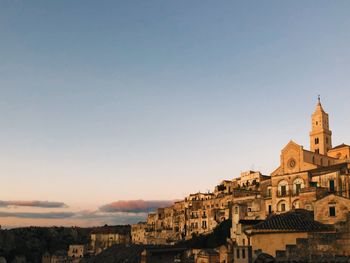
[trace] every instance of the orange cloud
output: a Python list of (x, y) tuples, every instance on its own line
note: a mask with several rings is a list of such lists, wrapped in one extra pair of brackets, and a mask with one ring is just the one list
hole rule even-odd
[(162, 208), (165, 207), (170, 206), (175, 202), (172, 200), (161, 200), (155, 201), (135, 200), (120, 200), (109, 204), (107, 204), (99, 208), (100, 211), (105, 212), (120, 212), (141, 213), (145, 213), (154, 211), (158, 208)]

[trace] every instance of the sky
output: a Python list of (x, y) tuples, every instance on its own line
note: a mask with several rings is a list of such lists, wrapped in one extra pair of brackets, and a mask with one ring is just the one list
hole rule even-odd
[(320, 94), (323, 107), (329, 113), (334, 145), (350, 142), (348, 98), (350, 94), (350, 1), (273, 1), (145, 0), (115, 1), (66, 0), (56, 1), (0, 0), (0, 224), (6, 227), (33, 225), (91, 225), (132, 223), (143, 219), (154, 207), (167, 205), (192, 193), (211, 190), (222, 180), (238, 177), (243, 170), (259, 170), (264, 174), (270, 174), (279, 164), (280, 150), (292, 139), (308, 149), (312, 114)]

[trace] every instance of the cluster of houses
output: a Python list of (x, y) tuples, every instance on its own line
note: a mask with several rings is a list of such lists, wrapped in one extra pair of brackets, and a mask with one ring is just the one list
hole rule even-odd
[(90, 244), (74, 244), (70, 245), (67, 251), (58, 251), (52, 254), (46, 252), (42, 257), (42, 263), (79, 263), (83, 258), (87, 258), (98, 254), (112, 246), (122, 244), (126, 245), (131, 243), (131, 238), (130, 233), (131, 231), (130, 226), (111, 226), (105, 225), (105, 226), (96, 228), (91, 231), (90, 236)]
[[(291, 141), (282, 149), (280, 157), (280, 165), (269, 175), (264, 175), (259, 172), (253, 171), (244, 172), (238, 178), (223, 181), (210, 193), (200, 193), (192, 194), (183, 200), (175, 203), (170, 207), (160, 208), (154, 213), (148, 215), (147, 221), (132, 225), (131, 230), (132, 242), (138, 244), (173, 244), (180, 240), (188, 239), (196, 235), (210, 233), (221, 222), (225, 220), (232, 220), (230, 246), (225, 249), (227, 255), (221, 255), (219, 247), (215, 250), (201, 251), (196, 258), (198, 262), (232, 262), (233, 258), (250, 261), (259, 254), (263, 256), (286, 259), (313, 255), (319, 258), (326, 255), (350, 257), (350, 145), (342, 144), (332, 147), (332, 133), (329, 127), (329, 118), (319, 100), (311, 119), (310, 150), (306, 150), (303, 146)], [(207, 261), (202, 257), (215, 259)]]

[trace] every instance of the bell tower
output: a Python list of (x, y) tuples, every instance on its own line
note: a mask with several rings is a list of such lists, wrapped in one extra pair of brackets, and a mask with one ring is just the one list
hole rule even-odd
[(332, 147), (332, 143), (331, 139), (332, 133), (330, 129), (329, 128), (329, 118), (327, 113), (323, 110), (320, 99), (320, 96), (318, 96), (318, 101), (315, 112), (312, 115), (312, 129), (310, 133), (310, 150), (313, 152), (319, 153), (320, 154), (327, 155), (327, 153)]

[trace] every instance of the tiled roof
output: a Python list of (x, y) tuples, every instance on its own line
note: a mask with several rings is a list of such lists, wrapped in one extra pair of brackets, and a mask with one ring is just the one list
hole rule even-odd
[(281, 231), (285, 231), (306, 232), (330, 231), (334, 228), (323, 224), (314, 220), (313, 217), (313, 213), (309, 211), (302, 209), (297, 209), (292, 211), (277, 215), (273, 215), (262, 222), (252, 227), (253, 232), (258, 232)]

